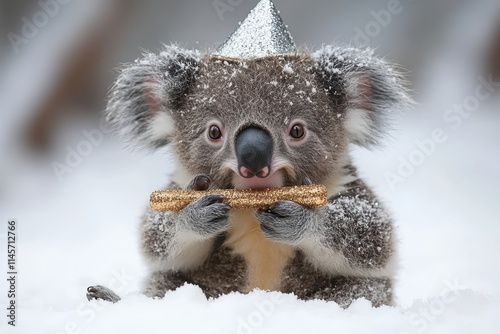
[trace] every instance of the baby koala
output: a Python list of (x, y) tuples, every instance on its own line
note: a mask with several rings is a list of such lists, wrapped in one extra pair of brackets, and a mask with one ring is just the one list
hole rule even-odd
[[(392, 282), (395, 266), (395, 243), (391, 219), (375, 196), (358, 176), (349, 156), (347, 147), (352, 143), (371, 148), (382, 137), (391, 115), (412, 104), (401, 75), (385, 61), (373, 56), (371, 51), (347, 47), (325, 46), (314, 52), (300, 51), (273, 53), (252, 57), (245, 53), (240, 58), (222, 53), (203, 54), (170, 45), (158, 54), (149, 54), (124, 68), (112, 89), (106, 113), (109, 123), (135, 146), (152, 149), (170, 145), (176, 158), (176, 170), (167, 189), (258, 189), (321, 183), (328, 188), (328, 201), (325, 207), (311, 209), (290, 201), (278, 201), (270, 206), (258, 209), (233, 209), (224, 203), (221, 194), (206, 195), (176, 212), (147, 211), (141, 224), (142, 249), (151, 272), (144, 289), (145, 295), (161, 297), (186, 283), (197, 284), (209, 298), (236, 291), (245, 293), (255, 289), (292, 293), (304, 300), (319, 299), (334, 301), (345, 308), (356, 298), (367, 298), (375, 306), (390, 304), (392, 299)], [(101, 286), (90, 286), (86, 297), (116, 301), (120, 299), (113, 291)], [(236, 45), (241, 36), (237, 31), (221, 49)], [(272, 5), (269, 0), (259, 2)]]

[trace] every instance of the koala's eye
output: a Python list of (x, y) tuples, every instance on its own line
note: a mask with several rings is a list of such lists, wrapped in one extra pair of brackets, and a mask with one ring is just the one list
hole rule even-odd
[(209, 138), (212, 140), (217, 140), (221, 138), (222, 137), (222, 133), (219, 127), (220, 126), (215, 125), (211, 125), (208, 132)]
[(295, 139), (301, 139), (303, 136), (304, 138), (305, 131), (303, 125), (299, 124), (294, 124), (290, 130), (290, 136)]

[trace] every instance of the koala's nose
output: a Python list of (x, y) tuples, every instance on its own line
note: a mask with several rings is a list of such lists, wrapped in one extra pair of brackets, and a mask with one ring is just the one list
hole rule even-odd
[(269, 132), (260, 128), (252, 126), (244, 129), (237, 135), (235, 145), (235, 150), (238, 163), (238, 171), (242, 177), (249, 178), (256, 176), (261, 178), (265, 178), (270, 174), (273, 150), (273, 143), (272, 138)]

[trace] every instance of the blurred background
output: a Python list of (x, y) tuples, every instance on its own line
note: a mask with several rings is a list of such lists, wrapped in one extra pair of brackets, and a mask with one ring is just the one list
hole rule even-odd
[[(256, 4), (258, 0), (186, 0), (182, 1), (136, 0), (68, 0), (16, 1), (0, 0), (0, 219), (17, 218), (20, 224), (22, 265), (26, 276), (42, 276), (47, 269), (66, 264), (75, 270), (59, 275), (78, 286), (61, 287), (67, 298), (80, 298), (87, 280), (105, 277), (112, 265), (122, 266), (136, 272), (142, 266), (136, 240), (138, 220), (148, 201), (149, 193), (165, 184), (173, 166), (168, 149), (151, 155), (127, 153), (120, 142), (106, 131), (100, 122), (100, 112), (106, 104), (106, 94), (116, 75), (116, 67), (139, 57), (144, 50), (159, 51), (164, 43), (176, 42), (187, 48), (213, 50), (234, 30)], [(418, 106), (397, 119), (397, 127), (384, 147), (374, 152), (353, 148), (355, 159), (363, 175), (393, 211), (400, 230), (402, 267), (397, 292), (402, 303), (429, 296), (443, 288), (444, 279), (458, 277), (463, 285), (489, 295), (500, 295), (497, 284), (500, 279), (499, 260), (489, 258), (500, 251), (500, 177), (500, 85), (484, 85), (489, 80), (500, 82), (500, 2), (496, 0), (400, 0), (349, 1), (345, 0), (274, 0), (297, 45), (313, 49), (332, 42), (375, 47), (377, 54), (397, 63), (407, 70), (411, 89)], [(45, 306), (49, 295), (26, 278), (24, 297)], [(441, 129), (446, 139), (420, 155), (415, 151), (422, 151), (418, 143), (431, 138), (434, 129)], [(473, 100), (479, 84), (488, 98)], [(468, 113), (456, 113), (452, 108), (468, 103)], [(403, 173), (401, 165), (412, 159), (412, 169)], [(133, 283), (128, 290), (134, 290), (138, 284)]]

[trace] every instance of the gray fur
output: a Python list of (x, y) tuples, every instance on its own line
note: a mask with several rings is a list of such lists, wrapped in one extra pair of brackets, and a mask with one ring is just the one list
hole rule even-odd
[[(294, 254), (286, 265), (278, 290), (295, 294), (300, 298), (334, 300), (345, 308), (356, 298), (365, 297), (376, 306), (390, 303), (392, 299), (391, 287), (395, 250), (391, 219), (373, 194), (357, 176), (348, 156), (348, 143), (371, 145), (380, 139), (391, 114), (411, 105), (402, 77), (385, 62), (371, 56), (370, 52), (330, 46), (311, 54), (306, 53), (292, 57), (274, 57), (237, 62), (228, 62), (171, 47), (159, 56), (147, 55), (145, 59), (124, 70), (115, 85), (107, 111), (108, 117), (117, 129), (126, 131), (132, 140), (150, 148), (170, 143), (178, 159), (177, 173), (170, 188), (178, 188), (177, 184), (200, 190), (208, 188), (235, 188), (231, 167), (235, 160), (234, 143), (236, 134), (245, 126), (255, 125), (270, 132), (274, 146), (273, 157), (281, 162), (282, 186), (309, 184), (326, 184), (331, 192), (328, 204), (321, 209), (309, 209), (292, 202), (280, 201), (255, 213), (265, 238), (294, 247)], [(151, 274), (144, 292), (150, 296), (161, 296), (185, 283), (200, 285), (207, 296), (214, 297), (234, 291), (247, 292), (245, 259), (224, 244), (227, 236), (229, 207), (217, 196), (205, 196), (176, 213), (147, 211), (141, 226), (143, 252), (151, 267)], [(286, 143), (287, 129), (295, 118), (306, 122), (308, 137), (297, 146)], [(166, 131), (163, 139), (151, 138), (151, 131), (157, 112), (168, 113), (173, 123), (172, 130)], [(207, 127), (214, 120), (223, 126), (223, 141), (220, 146), (213, 145), (206, 140)], [(165, 71), (173, 65), (176, 71)]]
[(96, 300), (101, 299), (99, 300), (104, 300), (109, 301), (113, 303), (115, 303), (121, 300), (121, 298), (114, 292), (108, 288), (105, 287), (101, 285), (94, 285), (96, 286), (91, 286), (87, 288), (87, 292), (86, 296), (89, 301)]
[[(318, 81), (313, 61), (305, 56), (302, 58), (267, 58), (238, 63), (230, 63), (214, 59), (204, 58), (200, 65), (196, 83), (183, 108), (175, 114), (177, 125), (173, 145), (181, 164), (192, 174), (205, 174), (209, 176), (214, 188), (233, 188), (228, 172), (223, 168), (222, 163), (234, 157), (234, 144), (232, 140), (226, 140), (221, 151), (206, 144), (203, 134), (208, 122), (213, 119), (223, 119), (227, 138), (234, 138), (242, 127), (249, 124), (255, 124), (269, 131), (273, 137), (276, 155), (285, 155), (294, 170), (287, 175), (286, 185), (302, 184), (307, 177), (314, 183), (322, 183), (325, 177), (332, 172), (332, 167), (338, 166), (344, 157), (348, 143), (346, 132), (342, 125), (342, 117), (336, 122), (331, 121), (344, 112), (323, 92), (322, 83)], [(311, 130), (309, 139), (305, 144), (290, 151), (283, 142), (282, 131), (295, 118), (306, 119)], [(293, 73), (283, 71), (287, 65), (293, 69)], [(315, 161), (315, 168), (310, 168), (310, 161)]]
[(383, 267), (392, 254), (392, 226), (390, 218), (381, 206), (360, 180), (348, 185), (348, 190), (329, 199), (327, 205), (321, 209), (309, 209), (288, 201), (279, 201), (266, 210), (261, 210), (257, 214), (263, 232), (268, 238), (300, 247), (304, 239), (313, 238), (317, 243), (317, 248), (332, 249), (341, 253), (351, 265), (363, 268), (378, 267)]
[(372, 302), (374, 306), (388, 305), (392, 303), (392, 284), (390, 278), (355, 277), (351, 276), (334, 276), (325, 274), (320, 272), (306, 259), (306, 255), (302, 251), (297, 251), (297, 254), (288, 266), (284, 274), (285, 278), (282, 283), (282, 291), (286, 293), (294, 293), (301, 299), (307, 300), (316, 299), (332, 300), (336, 302), (342, 307), (348, 307), (354, 299), (365, 298)]
[(223, 245), (224, 237), (225, 236), (221, 235), (213, 240), (214, 244), (211, 252), (203, 264), (193, 270), (185, 270), (181, 271), (175, 270), (161, 270), (153, 272), (147, 280), (144, 292), (145, 295), (152, 297), (163, 297), (166, 291), (174, 290), (186, 283), (196, 284), (201, 287), (207, 297), (215, 297), (235, 291), (241, 290), (245, 285), (245, 264), (242, 258), (233, 254), (231, 250)]
[(176, 220), (180, 224), (181, 228), (185, 228), (193, 232), (202, 237), (209, 237), (214, 236), (226, 230), (228, 226), (228, 215), (230, 208), (227, 204), (222, 203), (224, 197), (220, 195), (205, 195), (194, 202), (189, 204), (180, 211)]
[(361, 49), (328, 45), (311, 54), (323, 78), (328, 95), (336, 99), (340, 96), (345, 105), (346, 109), (365, 109), (368, 120), (369, 131), (365, 134), (353, 136), (353, 141), (357, 144), (364, 146), (370, 146), (379, 142), (383, 137), (396, 114), (409, 108), (413, 103), (405, 87), (406, 82), (399, 70), (382, 59), (375, 57), (371, 49)]
[(155, 115), (163, 113), (168, 115), (182, 104), (183, 99), (188, 92), (197, 70), (197, 64), (199, 60), (199, 52), (182, 49), (174, 45), (167, 46), (159, 55), (148, 53), (133, 63), (125, 66), (111, 89), (109, 100), (105, 113), (106, 119), (111, 128), (117, 132), (129, 143), (132, 148), (141, 148), (154, 149), (169, 143), (169, 133), (158, 137), (152, 136), (151, 126)]
[[(186, 259), (190, 259), (195, 265), (199, 265), (209, 255), (203, 253), (199, 259), (191, 244), (198, 244), (204, 240), (204, 249), (211, 249), (212, 238), (225, 231), (228, 226), (228, 215), (230, 207), (222, 202), (221, 195), (206, 195), (188, 205), (178, 212), (158, 212), (148, 209), (143, 221), (142, 229), (143, 253), (153, 262), (168, 262), (172, 269), (190, 269), (191, 264), (183, 265), (171, 257), (172, 252), (179, 258), (185, 253)], [(196, 185), (201, 176), (196, 176), (185, 188), (197, 190)], [(170, 189), (177, 189), (178, 185), (172, 184)]]
[(330, 198), (322, 216), (324, 224), (318, 224), (312, 228), (311, 233), (321, 234), (321, 247), (328, 249), (337, 249), (342, 253), (351, 265), (361, 268), (379, 268), (386, 265), (393, 253), (393, 229), (390, 217), (375, 197), (359, 179), (348, 186), (348, 190), (336, 196)]
[(257, 211), (257, 219), (259, 220), (261, 229), (265, 236), (272, 240), (296, 245), (305, 234), (315, 225), (319, 223), (321, 213), (316, 210), (312, 210), (290, 201), (279, 201), (266, 209)]
[(145, 296), (152, 297), (156, 297), (163, 298), (166, 292), (174, 290), (180, 287), (185, 284), (188, 280), (185, 275), (180, 272), (176, 271), (155, 271), (150, 274), (144, 288), (143, 292)]

